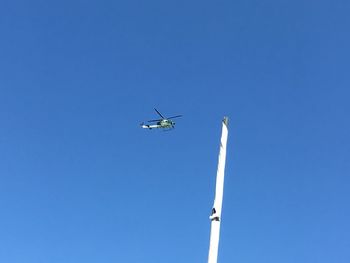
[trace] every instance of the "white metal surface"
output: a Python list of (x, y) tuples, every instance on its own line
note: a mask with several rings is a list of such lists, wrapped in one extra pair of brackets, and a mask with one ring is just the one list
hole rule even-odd
[(208, 263), (217, 263), (219, 242), (220, 234), (220, 228), (222, 207), (224, 184), (224, 176), (226, 157), (226, 149), (228, 134), (228, 118), (224, 117), (222, 124), (222, 132), (220, 148), (216, 181), (216, 186), (214, 203), (211, 214), (210, 218), (211, 222), (210, 243), (209, 248)]
[(151, 129), (158, 128), (162, 128), (161, 125), (157, 125), (153, 124), (155, 125), (150, 125), (142, 124), (141, 127), (145, 129)]

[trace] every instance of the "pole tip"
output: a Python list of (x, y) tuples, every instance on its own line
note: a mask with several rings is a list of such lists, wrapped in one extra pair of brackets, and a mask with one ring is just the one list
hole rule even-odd
[(228, 125), (228, 118), (226, 115), (223, 120), (224, 123), (227, 127)]

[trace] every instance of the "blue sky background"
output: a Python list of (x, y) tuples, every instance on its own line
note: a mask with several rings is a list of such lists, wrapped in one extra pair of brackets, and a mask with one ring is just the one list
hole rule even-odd
[[(210, 226), (209, 215), (213, 201), (222, 116), (230, 116), (228, 149), (219, 258), (219, 262), (268, 263), (350, 262), (350, 160), (349, 85), (350, 34), (349, 1), (312, 0), (164, 1), (157, 0), (147, 1), (33, 1), (1, 0), (0, 5), (0, 262), (12, 263), (141, 262), (207, 262)], [(184, 114), (173, 132), (141, 130), (138, 123), (156, 117), (154, 106), (165, 115)]]

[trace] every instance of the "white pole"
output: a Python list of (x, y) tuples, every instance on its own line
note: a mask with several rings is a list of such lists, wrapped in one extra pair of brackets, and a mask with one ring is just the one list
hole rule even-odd
[(222, 124), (222, 132), (220, 148), (218, 163), (217, 175), (216, 180), (216, 187), (214, 203), (210, 217), (211, 223), (210, 242), (208, 259), (208, 263), (217, 263), (220, 232), (220, 227), (222, 206), (224, 183), (224, 175), (226, 156), (226, 148), (228, 133), (228, 117), (224, 117)]

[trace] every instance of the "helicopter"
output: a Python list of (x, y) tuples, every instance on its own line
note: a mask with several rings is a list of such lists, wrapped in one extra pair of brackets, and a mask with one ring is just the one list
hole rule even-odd
[(161, 128), (166, 129), (173, 129), (175, 126), (175, 122), (170, 119), (172, 119), (180, 117), (182, 117), (182, 115), (178, 115), (167, 118), (162, 115), (155, 107), (154, 109), (161, 118), (162, 119), (149, 120), (148, 122), (150, 123), (155, 122), (155, 124), (149, 124), (141, 123), (141, 127), (145, 129)]

